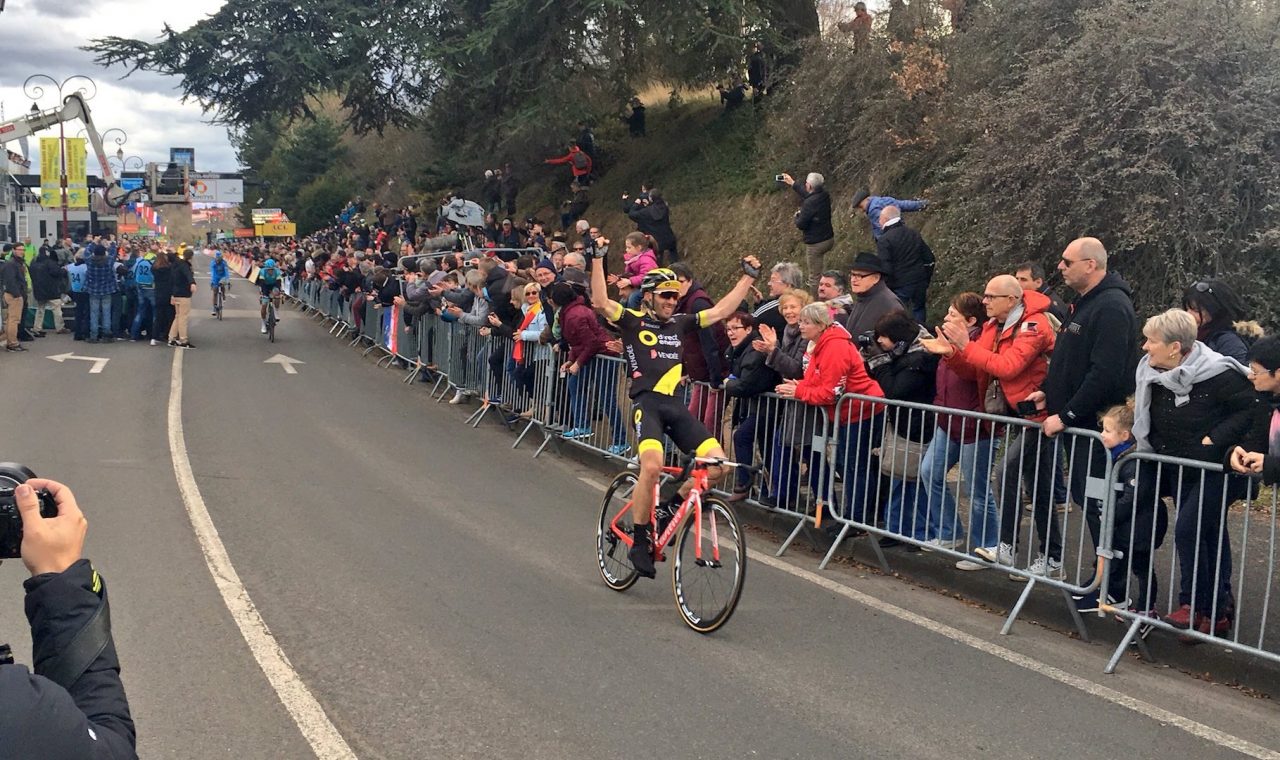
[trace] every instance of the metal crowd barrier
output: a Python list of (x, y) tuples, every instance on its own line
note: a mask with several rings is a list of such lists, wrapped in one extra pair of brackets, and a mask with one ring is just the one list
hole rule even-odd
[[(1188, 643), (1213, 643), (1280, 663), (1280, 636), (1277, 632), (1280, 601), (1277, 597), (1277, 545), (1278, 495), (1274, 488), (1260, 495), (1256, 480), (1227, 471), (1219, 464), (1142, 452), (1127, 454), (1116, 464), (1110, 486), (1118, 506), (1114, 519), (1114, 555), (1107, 583), (1100, 590), (1099, 615), (1112, 614), (1129, 625), (1125, 637), (1107, 664), (1106, 672), (1112, 673), (1131, 643), (1138, 643), (1156, 628), (1178, 636)], [(1189, 604), (1190, 628), (1174, 627), (1167, 614)]]
[[(724, 482), (722, 491), (745, 490), (745, 503), (797, 521), (776, 554), (783, 554), (807, 525), (826, 530), (834, 539), (819, 568), (824, 568), (845, 541), (865, 537), (885, 570), (889, 556), (875, 539), (888, 538), (1026, 582), (1001, 631), (1009, 633), (1035, 587), (1045, 586), (1060, 594), (1083, 641), (1091, 637), (1076, 601), (1098, 595), (1097, 616), (1113, 616), (1129, 625), (1105, 672), (1112, 672), (1131, 644), (1146, 658), (1144, 636), (1156, 629), (1280, 662), (1275, 603), (1280, 496), (1273, 490), (1260, 500), (1242, 476), (1224, 475), (1220, 465), (1142, 453), (1113, 462), (1094, 431), (1070, 429), (1051, 439), (1043, 436), (1037, 422), (846, 393), (832, 410), (769, 394), (731, 399), (707, 385), (686, 388), (686, 400), (736, 461), (762, 466), (763, 474), (752, 483)], [(560, 371), (567, 358), (549, 347), (526, 341), (523, 366), (511, 359), (514, 341), (429, 314), (414, 320), (412, 336), (402, 333), (406, 321), (398, 315), (388, 327), (401, 333), (402, 344), (390, 351), (380, 319), (366, 319), (360, 339), (415, 365), (407, 381), (426, 371), (435, 376), (431, 395), (441, 402), (452, 393), (483, 402), (466, 420), (473, 427), (492, 412), (517, 434), (511, 448), (540, 432), (535, 458), (550, 446), (570, 445), (616, 460), (629, 460), (635, 445), (622, 360), (599, 354), (574, 376)], [(350, 304), (318, 281), (303, 281), (295, 299), (337, 325), (351, 326)], [(1158, 610), (1174, 611), (1189, 596), (1195, 616), (1190, 630), (1173, 627)], [(1131, 516), (1160, 514), (1170, 506), (1166, 529), (1179, 538), (1165, 541), (1165, 521)], [(1041, 553), (1060, 559), (1061, 565), (1031, 566)]]

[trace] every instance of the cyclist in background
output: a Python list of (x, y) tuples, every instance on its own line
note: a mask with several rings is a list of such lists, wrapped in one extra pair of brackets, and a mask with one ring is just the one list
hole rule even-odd
[[(621, 329), (638, 444), (639, 473), (632, 503), (633, 544), (627, 556), (641, 577), (656, 577), (649, 520), (654, 510), (653, 493), (663, 467), (665, 434), (685, 453), (708, 458), (727, 458), (719, 442), (675, 395), (684, 377), (681, 356), (682, 335), (696, 328), (706, 328), (729, 317), (739, 308), (759, 273), (760, 262), (753, 255), (742, 258), (743, 275), (728, 294), (710, 308), (691, 314), (674, 314), (681, 287), (675, 272), (662, 267), (648, 271), (642, 282), (643, 301), (641, 310), (628, 309), (609, 298), (602, 259), (604, 254), (596, 250), (592, 267), (591, 300), (594, 308)], [(660, 520), (673, 515), (693, 485), (687, 481), (661, 506)], [(709, 480), (714, 483), (723, 475), (724, 467), (708, 467)]]
[(268, 302), (279, 288), (281, 281), (281, 272), (274, 258), (268, 255), (259, 267), (257, 283), (262, 295), (260, 312), (261, 320), (261, 333), (266, 335), (267, 331), (266, 319)]
[[(211, 267), (211, 290), (214, 294), (214, 301), (216, 304), (216, 292), (225, 282), (229, 289), (229, 269), (224, 258), (221, 250), (215, 250), (214, 257)], [(217, 316), (217, 312), (215, 308), (210, 315)]]

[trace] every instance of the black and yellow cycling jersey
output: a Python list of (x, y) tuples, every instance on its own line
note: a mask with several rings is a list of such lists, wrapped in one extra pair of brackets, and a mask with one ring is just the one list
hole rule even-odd
[(627, 309), (616, 303), (616, 314), (605, 314), (610, 321), (618, 325), (622, 333), (623, 351), (630, 383), (629, 396), (634, 399), (647, 390), (670, 396), (675, 394), (683, 373), (681, 352), (683, 335), (692, 329), (706, 327), (703, 311), (693, 314), (677, 314), (665, 322), (661, 322), (646, 311)]

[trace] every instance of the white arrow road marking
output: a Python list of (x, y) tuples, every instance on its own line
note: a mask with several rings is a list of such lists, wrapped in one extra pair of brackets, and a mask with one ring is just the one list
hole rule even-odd
[(293, 364), (305, 364), (305, 362), (280, 354), (279, 353), (262, 363), (275, 363), (280, 365), (286, 373), (291, 375), (298, 374)]
[(76, 360), (93, 362), (93, 366), (89, 370), (89, 374), (98, 374), (102, 372), (109, 361), (108, 358), (77, 356), (70, 352), (46, 357), (59, 363), (65, 363), (66, 360)]

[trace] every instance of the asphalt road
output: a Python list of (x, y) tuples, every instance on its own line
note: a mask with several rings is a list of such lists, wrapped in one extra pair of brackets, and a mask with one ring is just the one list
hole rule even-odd
[[(752, 562), (741, 606), (727, 628), (708, 638), (691, 633), (679, 621), (665, 576), (620, 595), (603, 587), (594, 564), (594, 523), (605, 475), (558, 458), (510, 450), (511, 436), (497, 425), (464, 428), (459, 409), (431, 402), (423, 386), (406, 386), (289, 308), (273, 346), (260, 334), (251, 288), (238, 282), (223, 323), (211, 321), (201, 292), (182, 369), (185, 443), (196, 482), (235, 569), (271, 633), (334, 726), (360, 758), (590, 758), (652, 755), (678, 758), (1005, 757), (1229, 757), (1280, 750), (1280, 712), (1270, 703), (1166, 669), (1127, 662), (1115, 677), (1100, 673), (1109, 651), (1026, 623), (1011, 637), (998, 637), (999, 617), (961, 601), (846, 566), (811, 576), (815, 561), (801, 554), (780, 563)], [(90, 521), (88, 553), (108, 579), (117, 641), (144, 758), (307, 758), (313, 752), (243, 640), (205, 563), (175, 479), (166, 422), (174, 350), (142, 343), (88, 346), (50, 335), (24, 354), (0, 356), (0, 416), (6, 436), (0, 459), (18, 460), (73, 486)], [(21, 607), (21, 563), (0, 566), (0, 634), (29, 656)], [(77, 354), (111, 359), (101, 374), (88, 374), (89, 363), (45, 359), (74, 348)], [(295, 376), (266, 361), (278, 352), (302, 361)], [(749, 546), (768, 556), (771, 538), (753, 531)], [(906, 620), (897, 607), (937, 623)]]

